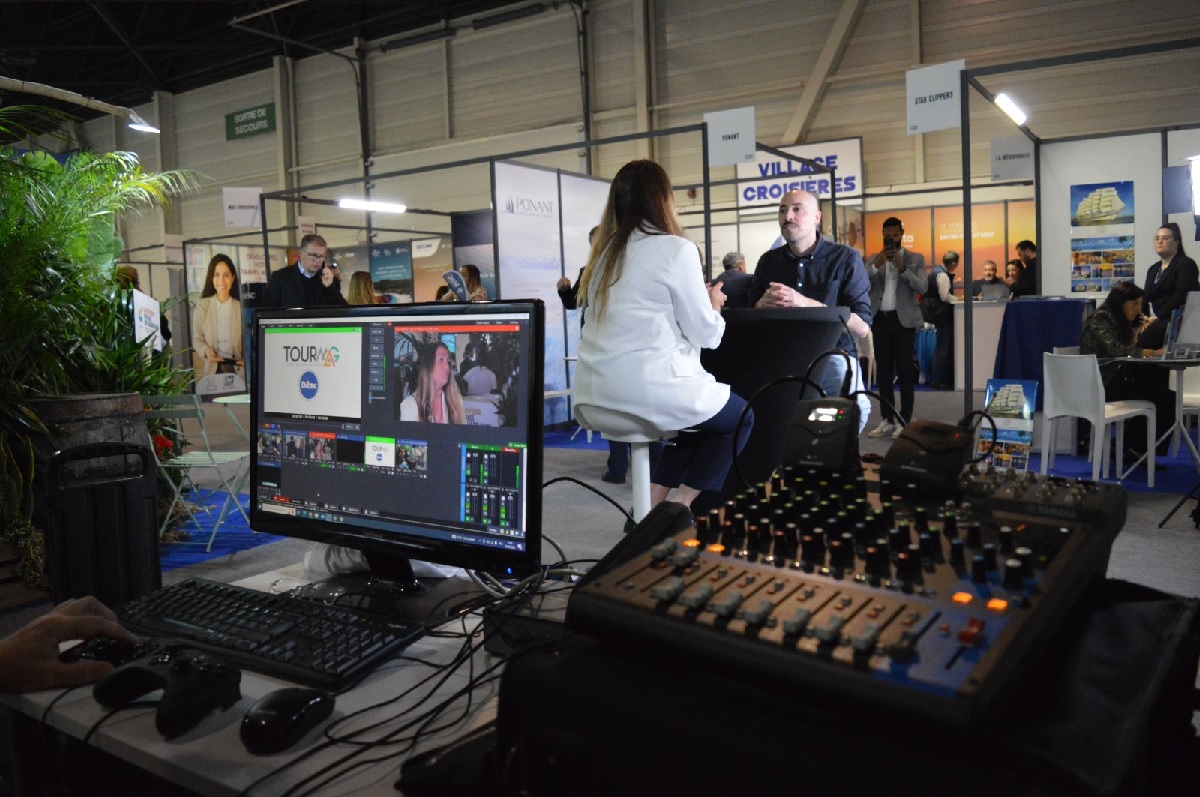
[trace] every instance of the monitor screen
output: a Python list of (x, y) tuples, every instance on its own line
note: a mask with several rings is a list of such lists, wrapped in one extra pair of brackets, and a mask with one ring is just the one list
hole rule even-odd
[(375, 570), (377, 561), (414, 559), (503, 574), (526, 576), (540, 566), (544, 315), (538, 300), (484, 303), (353, 306), (303, 309), (263, 309), (255, 312), (251, 415), (254, 434), (251, 463), (251, 525), (254, 530), (362, 549)]

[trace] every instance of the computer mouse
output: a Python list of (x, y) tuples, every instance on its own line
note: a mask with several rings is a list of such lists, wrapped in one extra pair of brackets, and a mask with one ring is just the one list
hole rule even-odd
[(252, 705), (243, 718), (240, 729), (240, 738), (249, 753), (264, 755), (273, 754), (289, 749), (310, 731), (330, 716), (335, 704), (334, 696), (317, 689), (296, 687), (289, 687), (272, 692), (261, 698)]

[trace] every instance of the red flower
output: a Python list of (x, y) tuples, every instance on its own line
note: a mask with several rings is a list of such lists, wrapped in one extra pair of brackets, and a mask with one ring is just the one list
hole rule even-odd
[(174, 442), (162, 434), (155, 433), (152, 437), (152, 442), (154, 446), (156, 454), (160, 459), (170, 455), (174, 449)]

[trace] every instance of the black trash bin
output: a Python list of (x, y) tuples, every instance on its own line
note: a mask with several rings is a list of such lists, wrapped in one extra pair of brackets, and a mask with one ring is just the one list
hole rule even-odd
[(85, 445), (56, 452), (49, 461), (47, 487), (48, 526), (46, 544), (47, 573), (51, 584), (51, 593), (54, 603), (90, 594), (114, 608), (162, 587), (157, 526), (155, 464), (149, 449), (135, 444), (114, 442)]

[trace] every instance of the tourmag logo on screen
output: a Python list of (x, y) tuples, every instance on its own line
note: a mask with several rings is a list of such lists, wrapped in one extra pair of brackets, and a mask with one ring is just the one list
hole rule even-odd
[[(265, 330), (263, 357), (270, 361), (267, 370), (276, 377), (264, 386), (264, 407), (266, 412), (350, 418), (359, 418), (361, 414), (362, 386), (357, 376), (361, 371), (362, 347), (362, 330), (357, 327), (340, 328), (285, 328)], [(350, 378), (337, 378), (338, 373), (354, 375)]]

